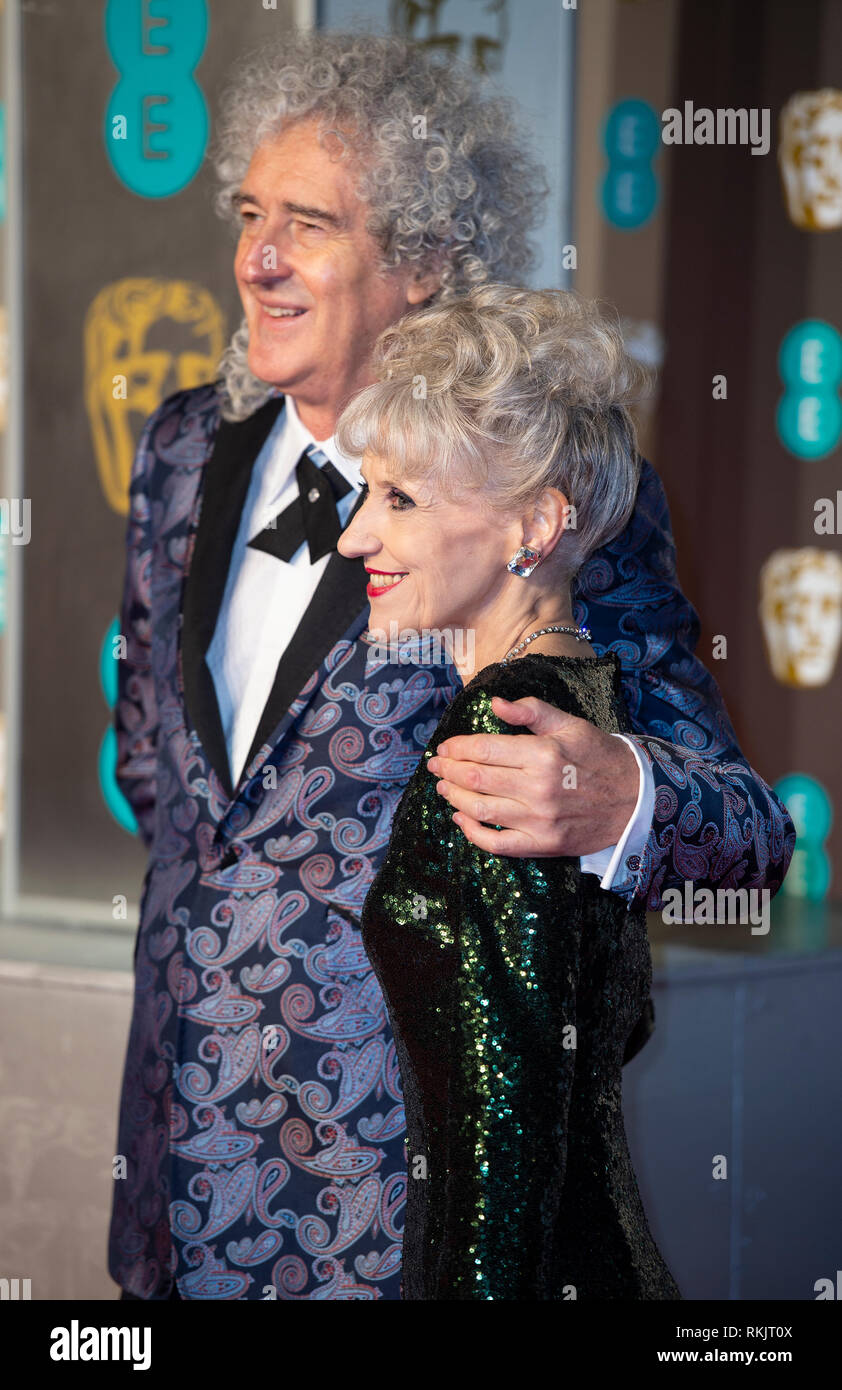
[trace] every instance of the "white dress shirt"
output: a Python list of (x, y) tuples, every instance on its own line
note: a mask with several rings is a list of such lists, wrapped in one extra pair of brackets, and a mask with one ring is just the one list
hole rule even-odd
[[(288, 397), (255, 462), (233, 549), (217, 624), (206, 657), (215, 684), (233, 784), (238, 785), (281, 658), (298, 627), (330, 559), (330, 553), (311, 565), (306, 541), (287, 562), (247, 545), (298, 496), (295, 467), (303, 451), (314, 443), (329, 458), (353, 489), (337, 503), (340, 524), (346, 524), (362, 485), (357, 461), (342, 455), (332, 438), (316, 442), (300, 421), (292, 397)], [(654, 815), (654, 783), (650, 767), (631, 738), (623, 737), (634, 753), (641, 774), (636, 807), (618, 844), (580, 859), (582, 871), (599, 874), (602, 888), (609, 889), (626, 856), (643, 853)]]

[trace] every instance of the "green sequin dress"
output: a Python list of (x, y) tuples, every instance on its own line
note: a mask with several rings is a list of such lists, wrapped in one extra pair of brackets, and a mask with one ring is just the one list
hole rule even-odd
[(361, 916), (364, 946), (382, 987), (395, 1039), (406, 1108), (408, 1171), (402, 1297), (408, 1300), (680, 1299), (681, 1295), (649, 1231), (628, 1150), (621, 1107), (622, 1065), (627, 1042), (646, 1010), (652, 974), (645, 914), (606, 889), (573, 858), (506, 859), (476, 849), (452, 822), (453, 808), (439, 795), (426, 763), (440, 741), (458, 734), (483, 731), (532, 734), (499, 721), (491, 709), (491, 695), (514, 699), (532, 694), (609, 732), (630, 732), (616, 655), (582, 658), (529, 654), (484, 668), (457, 694), (442, 718), (396, 809), (388, 851), (368, 893)]

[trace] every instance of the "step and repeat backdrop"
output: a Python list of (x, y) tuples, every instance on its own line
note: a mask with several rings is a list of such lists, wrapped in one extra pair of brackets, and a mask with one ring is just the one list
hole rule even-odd
[(18, 910), (118, 922), (124, 897), (130, 923), (146, 865), (131, 811), (114, 782), (115, 639), (125, 559), (127, 487), (134, 450), (146, 416), (173, 390), (211, 380), (221, 353), (241, 317), (232, 273), (233, 235), (213, 212), (214, 181), (207, 161), (214, 107), (233, 59), (244, 49), (275, 38), (294, 22), (293, 5), (209, 3), (205, 0), (65, 0), (18, 7), (21, 58), (23, 342), (13, 346), (23, 357), (23, 490), (30, 504), (31, 537), (18, 551), (23, 583), (17, 648), (21, 686), (19, 727), (12, 732), (20, 763), (8, 771), (7, 816), (17, 819), (17, 853), (7, 872)]
[[(209, 149), (219, 95), (237, 55), (306, 23), (345, 28), (359, 18), (468, 61), (517, 100), (546, 168), (551, 192), (533, 283), (572, 286), (617, 305), (632, 352), (661, 374), (659, 391), (640, 413), (642, 443), (668, 486), (683, 585), (703, 620), (700, 654), (719, 680), (747, 757), (783, 793), (797, 822), (800, 842), (784, 892), (816, 902), (839, 896), (840, 836), (834, 809), (842, 794), (837, 728), (842, 630), (842, 298), (838, 270), (842, 220), (842, 7), (827, 0), (749, 7), (723, 0), (711, 11), (688, 0), (413, 0), (70, 0), (29, 4), (6, 0), (0, 20), (18, 48), (14, 93), (0, 93), (0, 219), (6, 215), (5, 163), (17, 160), (14, 265), (22, 312), (11, 349), (26, 387), (10, 472), (18, 491), (0, 507), (0, 625), (5, 624), (4, 569), (14, 563), (16, 603), (2, 653), (20, 692), (7, 733), (5, 911), (111, 922), (125, 897), (130, 924), (146, 863), (131, 814), (114, 781), (113, 712), (129, 469), (144, 419), (171, 390), (209, 380), (241, 313), (232, 273), (233, 234), (214, 214)], [(0, 440), (5, 426), (6, 306), (0, 306)], [(15, 149), (6, 150), (6, 103), (15, 100)]]
[[(5, 794), (12, 825), (3, 875), (6, 913), (132, 924), (145, 866), (133, 816), (114, 779), (115, 737), (112, 730), (129, 472), (144, 419), (169, 392), (210, 380), (241, 314), (232, 271), (234, 240), (212, 209), (215, 181), (208, 160), (218, 99), (237, 55), (303, 24), (345, 24), (351, 14), (284, 0), (73, 0), (32, 5), (13, 3), (20, 48), (21, 191), (19, 264), (22, 277), (22, 335), (12, 348), (21, 355), (24, 383), (20, 481), (32, 532), (16, 550), (22, 604), (7, 647), (20, 692)], [(561, 248), (568, 242), (572, 105), (573, 17), (553, 0), (534, 0), (533, 15), (547, 35), (537, 67), (533, 33), (510, 4), (438, 6), (446, 45), (530, 105), (554, 191), (541, 241), (542, 280), (566, 282)], [(402, 34), (416, 30), (412, 6), (397, 6), (376, 17)]]

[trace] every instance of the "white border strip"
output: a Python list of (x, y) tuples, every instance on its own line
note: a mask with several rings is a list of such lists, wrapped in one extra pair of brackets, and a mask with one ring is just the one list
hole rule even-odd
[(577, 129), (576, 122), (578, 87), (577, 57), (580, 43), (578, 10), (560, 10), (561, 23), (568, 26), (567, 32), (561, 31), (559, 46), (559, 80), (562, 86), (562, 108), (558, 147), (559, 169), (558, 228), (559, 259), (558, 264), (558, 288), (571, 290), (575, 282), (575, 272), (563, 266), (562, 245), (576, 243), (575, 162)]
[(292, 15), (294, 28), (299, 31), (310, 31), (316, 27), (316, 6), (317, 0), (292, 0)]
[[(7, 0), (3, 22), (4, 80), (6, 115), (6, 257), (4, 295), (8, 314), (9, 348), (8, 414), (5, 447), (5, 490), (8, 497), (22, 497), (24, 485), (22, 415), (23, 337), (22, 289), (23, 271), (22, 220), (22, 109), (20, 0)], [(7, 628), (4, 637), (4, 666), (3, 699), (6, 723), (5, 835), (3, 845), (0, 911), (4, 917), (14, 914), (19, 884), (21, 707), (22, 604), (22, 547), (7, 545), (6, 585)]]
[[(7, 625), (4, 637), (3, 705), (6, 719), (6, 760), (5, 827), (0, 878), (0, 920), (46, 922), (69, 927), (109, 926), (123, 933), (138, 926), (138, 904), (127, 904), (127, 919), (115, 923), (110, 903), (20, 894), (19, 864), (20, 846), (23, 620), (23, 548), (9, 544), (7, 552)], [(21, 0), (7, 0), (3, 21), (4, 91), (6, 107), (6, 258), (4, 292), (9, 326), (9, 383), (5, 470), (5, 495), (23, 498), (26, 484), (24, 458), (23, 413), (24, 343), (23, 292), (24, 255), (23, 238), (23, 138)]]

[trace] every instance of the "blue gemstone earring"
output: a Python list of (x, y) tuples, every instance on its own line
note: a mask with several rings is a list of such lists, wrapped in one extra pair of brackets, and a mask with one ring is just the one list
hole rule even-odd
[(522, 545), (507, 565), (507, 569), (512, 573), (520, 577), (528, 577), (540, 561), (541, 552)]

